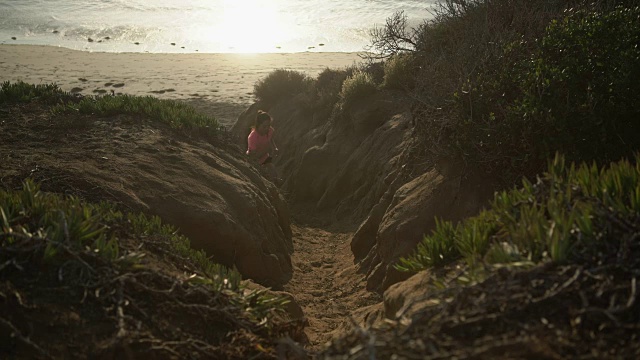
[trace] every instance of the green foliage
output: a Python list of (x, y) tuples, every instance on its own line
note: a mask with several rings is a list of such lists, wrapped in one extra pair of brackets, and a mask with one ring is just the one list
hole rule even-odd
[(0, 260), (11, 262), (20, 252), (32, 266), (42, 265), (43, 270), (56, 266), (58, 276), (72, 277), (78, 274), (86, 280), (89, 272), (91, 277), (101, 276), (88, 262), (95, 263), (91, 258), (98, 257), (108, 264), (117, 268), (119, 272), (133, 271), (145, 265), (140, 263), (143, 253), (134, 252), (122, 253), (120, 243), (124, 240), (142, 241), (152, 239), (155, 243), (168, 244), (168, 252), (188, 260), (195, 273), (186, 282), (194, 286), (205, 286), (221, 296), (234, 314), (241, 314), (260, 330), (269, 333), (275, 324), (274, 315), (283, 311), (287, 298), (269, 294), (264, 290), (246, 291), (241, 286), (241, 276), (237, 271), (211, 262), (204, 252), (191, 249), (187, 238), (178, 234), (175, 228), (165, 224), (156, 216), (150, 217), (143, 214), (121, 213), (111, 204), (105, 202), (97, 204), (85, 203), (74, 197), (42, 192), (39, 186), (30, 180), (25, 180), (22, 191), (14, 192), (0, 191)]
[(219, 130), (220, 126), (216, 119), (199, 113), (193, 108), (183, 103), (171, 100), (162, 100), (148, 96), (143, 97), (127, 95), (87, 97), (78, 97), (62, 91), (56, 84), (34, 85), (21, 82), (14, 83), (4, 82), (0, 90), (0, 103), (40, 101), (47, 104), (55, 104), (51, 110), (53, 114), (63, 117), (59, 121), (73, 124), (77, 126), (83, 125), (68, 118), (64, 118), (63, 115), (78, 114), (105, 116), (122, 114), (139, 115), (163, 122), (176, 129), (185, 130), (203, 130), (210, 133), (214, 133)]
[(339, 100), (340, 93), (344, 81), (353, 73), (353, 69), (337, 70), (326, 68), (318, 75), (313, 87), (317, 98), (317, 106), (322, 107), (326, 106), (332, 108)]
[(49, 84), (33, 85), (20, 81), (13, 83), (7, 81), (2, 83), (0, 90), (0, 104), (7, 103), (29, 102), (35, 100), (39, 100), (49, 104), (59, 102), (68, 97), (72, 96), (68, 93), (64, 92), (55, 84)]
[(456, 245), (459, 231), (450, 221), (443, 221), (436, 218), (436, 227), (431, 236), (425, 236), (422, 242), (419, 243), (415, 252), (410, 258), (401, 258), (395, 268), (401, 271), (417, 271), (432, 267), (443, 266), (458, 258), (461, 254)]
[(491, 71), (487, 71), (463, 87), (457, 98), (465, 117), (452, 132), (455, 143), (460, 144), (465, 157), (494, 169), (510, 169), (508, 182), (524, 174), (531, 176), (541, 170), (548, 158), (559, 150), (571, 161), (594, 161), (603, 164), (629, 154), (640, 148), (640, 121), (640, 81), (640, 49), (637, 44), (640, 40), (640, 8), (618, 8), (608, 11), (583, 10), (568, 12), (566, 17), (551, 22), (539, 41), (518, 40), (506, 46)]
[(257, 100), (272, 105), (282, 99), (309, 91), (314, 81), (303, 73), (294, 70), (278, 69), (268, 74), (264, 79), (258, 80), (254, 86), (254, 94)]
[(538, 125), (542, 156), (558, 151), (565, 153), (571, 160), (582, 159), (587, 160), (610, 161), (632, 152), (640, 147), (640, 120), (640, 81), (640, 7), (630, 8), (619, 7), (609, 12), (595, 12), (577, 11), (559, 21), (552, 22), (529, 63), (529, 70), (521, 85), (525, 92), (522, 98), (513, 105), (513, 116)]
[(197, 269), (205, 277), (198, 277), (192, 280), (201, 283), (205, 283), (213, 286), (218, 289), (223, 289), (223, 288), (235, 290), (239, 289), (242, 278), (240, 274), (235, 270), (229, 269), (222, 265), (211, 262), (204, 251), (192, 249), (188, 238), (179, 234), (176, 228), (168, 224), (164, 224), (160, 218), (156, 216), (148, 216), (142, 213), (135, 214), (129, 213), (127, 218), (132, 227), (133, 233), (142, 236), (152, 236), (165, 239), (169, 242), (172, 251), (179, 256), (191, 259)]
[(409, 89), (415, 87), (415, 78), (416, 68), (414, 63), (415, 61), (414, 56), (410, 53), (401, 53), (393, 56), (384, 63), (384, 72), (383, 87), (393, 89)]
[(415, 271), (446, 264), (459, 259), (465, 259), (471, 266), (481, 261), (488, 264), (508, 264), (579, 261), (597, 261), (604, 248), (618, 248), (637, 235), (640, 228), (640, 155), (636, 155), (634, 165), (625, 159), (600, 169), (595, 165), (566, 166), (564, 156), (556, 155), (555, 159), (549, 163), (547, 172), (534, 184), (524, 179), (522, 188), (496, 193), (490, 209), (455, 226), (449, 222), (438, 222), (435, 230), (420, 243), (414, 253), (400, 261), (396, 268), (405, 271)]
[(191, 130), (198, 129), (207, 130), (213, 133), (218, 130), (220, 126), (216, 119), (206, 115), (199, 113), (193, 108), (183, 103), (171, 100), (162, 100), (149, 96), (115, 95), (117, 96), (85, 97), (76, 102), (69, 102), (55, 106), (52, 110), (53, 113), (58, 115), (75, 113), (88, 114), (94, 114), (100, 116), (107, 116), (120, 114), (141, 115), (167, 124), (176, 129), (187, 130)]
[(53, 194), (41, 192), (39, 186), (29, 180), (24, 183), (23, 191), (14, 193), (0, 192), (0, 213), (2, 217), (2, 242), (0, 246), (27, 239), (37, 239), (45, 244), (43, 260), (48, 261), (54, 261), (59, 252), (63, 248), (82, 251), (87, 250), (98, 254), (109, 260), (116, 260), (119, 255), (118, 247), (114, 234), (108, 231), (109, 224), (122, 218), (122, 214), (106, 204), (95, 205), (85, 204), (75, 197), (63, 197)]
[[(403, 44), (402, 17), (397, 14), (388, 20), (388, 26), (372, 40), (377, 45), (382, 38), (384, 47), (375, 46), (383, 57), (405, 51), (411, 54), (415, 62), (413, 97), (416, 101), (414, 114), (426, 144), (438, 155), (461, 157), (484, 173), (493, 173), (510, 186), (523, 176), (534, 176), (544, 170), (547, 161), (558, 150), (571, 161), (596, 161), (599, 165), (627, 156), (640, 148), (640, 81), (640, 23), (638, 1), (569, 2), (556, 0), (540, 2), (521, 0), (443, 0), (434, 7), (434, 18), (408, 33), (411, 46), (401, 51), (393, 43)], [(390, 69), (386, 69), (385, 86), (391, 84)], [(386, 67), (393, 68), (390, 60)]]
[(137, 214), (129, 213), (124, 215), (108, 203), (91, 204), (85, 203), (74, 197), (41, 192), (39, 186), (30, 180), (26, 180), (21, 192), (12, 192), (0, 191), (0, 218), (1, 222), (0, 247), (8, 246), (16, 242), (30, 239), (41, 241), (44, 246), (42, 260), (60, 264), (71, 251), (95, 253), (110, 261), (128, 262), (132, 257), (120, 254), (118, 239), (124, 236), (138, 239), (152, 237), (167, 240), (172, 251), (178, 255), (192, 260), (198, 272), (202, 274), (201, 281), (219, 290), (225, 289), (238, 290), (240, 286), (241, 276), (238, 272), (211, 262), (203, 251), (197, 251), (191, 248), (187, 238), (178, 234), (175, 228), (165, 224), (157, 217), (149, 217), (141, 213)]
[(344, 107), (348, 107), (357, 101), (372, 95), (377, 91), (377, 86), (373, 79), (372, 75), (366, 72), (358, 70), (354, 72), (351, 76), (344, 80), (340, 94), (341, 101)]

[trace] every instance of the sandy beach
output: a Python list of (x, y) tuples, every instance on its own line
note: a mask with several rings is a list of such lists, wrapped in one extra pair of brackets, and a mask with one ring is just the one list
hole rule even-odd
[(350, 66), (360, 61), (357, 53), (325, 53), (321, 52), (244, 54), (173, 54), (85, 52), (60, 47), (28, 45), (0, 45), (0, 81), (22, 81), (35, 84), (56, 83), (62, 90), (87, 95), (118, 93), (137, 95), (149, 95), (164, 99), (185, 100), (201, 110), (216, 116), (223, 125), (230, 126), (235, 122), (237, 115), (253, 102), (252, 90), (255, 83), (275, 69), (287, 69), (300, 71), (314, 77), (325, 68), (339, 69)]

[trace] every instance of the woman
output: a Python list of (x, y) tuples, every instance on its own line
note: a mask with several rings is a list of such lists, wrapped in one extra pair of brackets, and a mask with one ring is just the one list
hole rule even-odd
[(274, 130), (272, 126), (272, 117), (266, 112), (259, 110), (256, 116), (255, 123), (248, 137), (248, 148), (246, 153), (254, 160), (258, 162), (263, 168), (269, 180), (274, 181), (278, 180), (276, 170), (273, 161), (273, 156), (277, 155), (278, 149), (273, 139)]

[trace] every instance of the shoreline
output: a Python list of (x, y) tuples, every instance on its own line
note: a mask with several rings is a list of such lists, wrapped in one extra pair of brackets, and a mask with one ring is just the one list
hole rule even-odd
[(137, 53), (133, 52), (119, 53), (76, 50), (58, 46), (15, 44), (0, 44), (0, 81), (22, 81), (34, 84), (56, 83), (62, 90), (87, 95), (116, 94), (120, 93), (139, 96), (149, 95), (163, 99), (185, 100), (193, 104), (197, 109), (215, 116), (225, 126), (231, 127), (239, 114), (254, 101), (252, 93), (254, 84), (275, 69), (297, 70), (315, 78), (325, 68), (339, 69), (354, 65), (361, 61), (357, 53), (313, 52), (285, 53)]

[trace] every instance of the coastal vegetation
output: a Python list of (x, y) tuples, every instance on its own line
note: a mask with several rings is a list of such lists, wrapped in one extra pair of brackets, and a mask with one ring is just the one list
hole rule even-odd
[(447, 221), (439, 221), (433, 233), (426, 237), (414, 254), (401, 260), (398, 268), (405, 271), (417, 271), (444, 266), (460, 259), (469, 267), (465, 277), (482, 276), (484, 271), (483, 267), (518, 266), (534, 266), (544, 262), (567, 263), (606, 263), (611, 265), (627, 260), (633, 250), (640, 225), (640, 168), (639, 155), (634, 156), (633, 162), (626, 160), (612, 163), (603, 168), (583, 163), (579, 166), (566, 164), (563, 156), (557, 155), (549, 165), (548, 169), (534, 184), (523, 178), (522, 187), (497, 193), (488, 209), (457, 224)]
[[(394, 266), (398, 270), (427, 278), (417, 290), (424, 294), (419, 310), (390, 319), (383, 329), (365, 329), (355, 326), (318, 353), (318, 358), (360, 359), (374, 357), (491, 358), (548, 357), (630, 358), (638, 354), (638, 323), (637, 278), (640, 268), (640, 13), (637, 1), (586, 1), (442, 0), (432, 19), (410, 30), (403, 13), (395, 13), (382, 28), (373, 31), (369, 63), (342, 70), (325, 69), (315, 80), (298, 71), (278, 69), (254, 85), (254, 96), (268, 106), (302, 95), (310, 106), (337, 121), (349, 121), (349, 108), (377, 94), (400, 96), (410, 100), (415, 135), (420, 140), (409, 160), (449, 161), (464, 169), (464, 179), (491, 178), (499, 190), (484, 210), (459, 222), (437, 219), (434, 230)], [(237, 271), (212, 263), (202, 251), (191, 250), (188, 239), (156, 217), (130, 212), (108, 203), (91, 204), (77, 198), (43, 192), (36, 183), (26, 180), (21, 191), (0, 191), (0, 271), (22, 281), (20, 293), (8, 285), (0, 288), (0, 294), (17, 308), (24, 307), (23, 299), (38, 285), (58, 281), (62, 290), (96, 306), (92, 311), (115, 309), (108, 317), (117, 339), (124, 339), (124, 332), (150, 322), (163, 331), (146, 328), (128, 339), (137, 351), (158, 350), (160, 333), (175, 335), (159, 318), (172, 318), (175, 309), (183, 310), (188, 321), (204, 317), (211, 325), (212, 346), (194, 340), (181, 328), (179, 342), (163, 343), (162, 354), (179, 355), (186, 353), (225, 358), (276, 357), (276, 339), (288, 336), (297, 339), (299, 329), (280, 317), (287, 300), (244, 288)], [(44, 104), (53, 118), (68, 126), (101, 116), (129, 114), (158, 121), (184, 132), (216, 132), (218, 123), (178, 103), (128, 96), (77, 97), (60, 91), (55, 85), (4, 84), (0, 90), (0, 104)], [(0, 328), (16, 334), (15, 341), (37, 353), (42, 350), (19, 330), (21, 325), (1, 318)], [(158, 318), (144, 298), (163, 299), (175, 291), (175, 295)], [(158, 264), (162, 254), (181, 266), (167, 269)], [(306, 157), (318, 156), (319, 146)]]
[(15, 83), (5, 82), (0, 87), (0, 104), (21, 103), (27, 103), (36, 100), (44, 104), (51, 105), (51, 113), (59, 118), (62, 125), (71, 124), (75, 126), (82, 125), (83, 119), (76, 119), (73, 115), (91, 115), (99, 117), (103, 117), (116, 114), (137, 115), (143, 118), (150, 118), (165, 124), (178, 131), (185, 133), (196, 133), (213, 135), (220, 129), (220, 125), (215, 118), (198, 112), (192, 107), (178, 101), (164, 100), (149, 96), (116, 95), (79, 97), (61, 90), (56, 84), (32, 85), (20, 81)]

